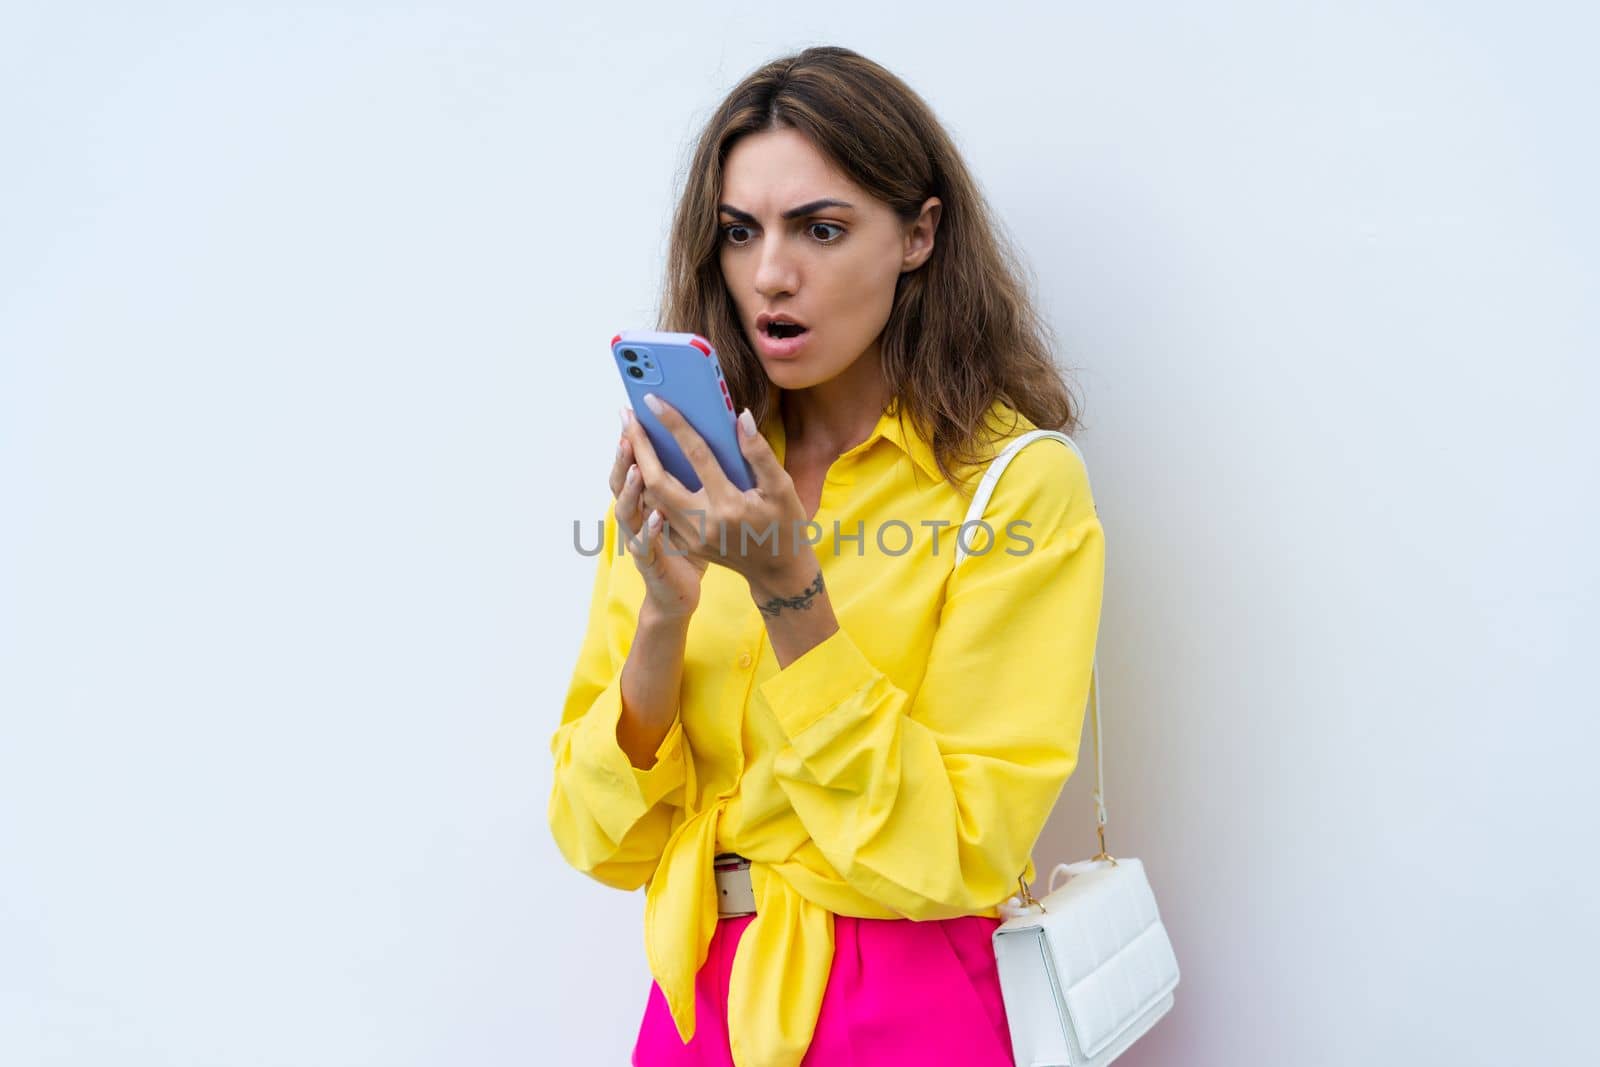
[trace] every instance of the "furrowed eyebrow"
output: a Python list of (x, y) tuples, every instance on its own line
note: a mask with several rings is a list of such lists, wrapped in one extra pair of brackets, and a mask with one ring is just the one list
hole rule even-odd
[[(827, 207), (854, 208), (852, 204), (841, 200), (830, 198), (823, 198), (786, 210), (781, 217), (786, 220), (802, 217)], [(757, 221), (753, 215), (726, 204), (719, 204), (719, 210), (742, 223), (755, 224)]]

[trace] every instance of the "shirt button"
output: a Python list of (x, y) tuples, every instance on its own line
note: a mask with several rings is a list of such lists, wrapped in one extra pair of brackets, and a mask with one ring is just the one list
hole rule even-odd
[(750, 667), (752, 660), (752, 656), (747, 652), (742, 654), (741, 654), (738, 660), (738, 666), (742, 669)]

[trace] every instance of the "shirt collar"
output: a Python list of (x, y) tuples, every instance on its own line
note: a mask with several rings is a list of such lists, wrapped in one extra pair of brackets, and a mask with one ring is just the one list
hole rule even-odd
[[(892, 397), (882, 412), (873, 428), (864, 440), (841, 454), (841, 458), (863, 456), (881, 439), (888, 440), (908, 456), (931, 478), (937, 481), (943, 480), (930, 444), (916, 429), (909, 415), (900, 416), (898, 397)], [(786, 435), (778, 405), (773, 403), (767, 420), (760, 429), (782, 464), (785, 458)]]
[(892, 398), (868, 439), (868, 443), (880, 436), (891, 441), (910, 457), (927, 475), (936, 481), (942, 481), (944, 477), (940, 471), (931, 445), (917, 430), (909, 415), (905, 416), (903, 424), (898, 413), (899, 403), (897, 398)]

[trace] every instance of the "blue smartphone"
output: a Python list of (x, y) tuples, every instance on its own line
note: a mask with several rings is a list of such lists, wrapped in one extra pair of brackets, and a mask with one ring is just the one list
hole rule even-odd
[(644, 393), (654, 393), (677, 410), (706, 442), (729, 481), (744, 491), (756, 487), (754, 472), (740, 450), (735, 410), (713, 346), (698, 334), (648, 331), (624, 331), (612, 339), (611, 348), (635, 415), (645, 431), (663, 467), (693, 493), (703, 484), (674, 438), (643, 401)]

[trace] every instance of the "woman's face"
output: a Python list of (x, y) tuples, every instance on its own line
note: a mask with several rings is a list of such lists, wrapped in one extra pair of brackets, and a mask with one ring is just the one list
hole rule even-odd
[[(721, 269), (745, 332), (773, 382), (783, 389), (802, 388), (832, 379), (875, 347), (888, 319), (899, 274), (920, 266), (932, 251), (940, 204), (930, 197), (916, 222), (904, 224), (889, 207), (844, 176), (797, 130), (782, 128), (746, 135), (733, 145), (726, 160), (719, 208)], [(774, 337), (765, 327), (770, 315), (806, 328), (794, 338)]]

